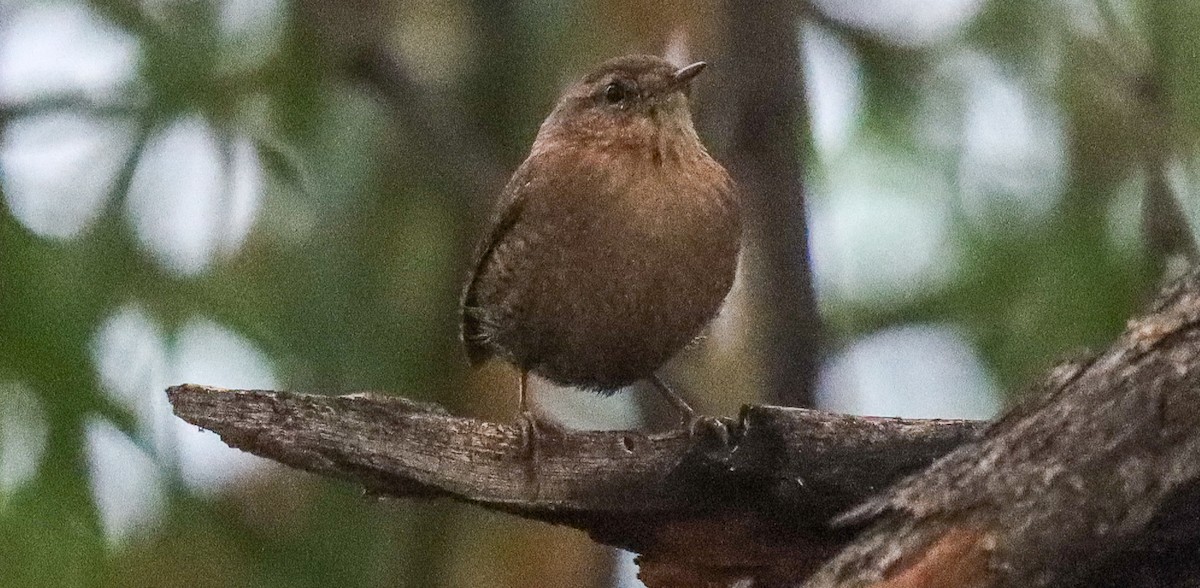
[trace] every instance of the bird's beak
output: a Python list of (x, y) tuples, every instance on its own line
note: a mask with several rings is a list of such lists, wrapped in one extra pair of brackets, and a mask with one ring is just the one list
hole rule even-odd
[(688, 65), (677, 70), (673, 75), (673, 80), (672, 89), (680, 89), (687, 86), (687, 84), (707, 67), (707, 63), (702, 61)]

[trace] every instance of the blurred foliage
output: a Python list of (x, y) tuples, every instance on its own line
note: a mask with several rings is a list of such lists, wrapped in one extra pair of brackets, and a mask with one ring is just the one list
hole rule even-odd
[[(251, 339), (268, 356), (285, 388), (336, 393), (372, 389), (448, 404), (455, 410), (507, 419), (512, 400), (507, 379), (469, 378), (458, 355), (455, 327), (457, 289), (477, 223), (507, 169), (516, 165), (562, 82), (589, 64), (619, 53), (662, 50), (684, 28), (693, 53), (719, 65), (722, 60), (721, 24), (738, 3), (605, 0), (562, 6), (515, 0), (301, 1), (278, 6), (278, 48), (265, 58), (247, 58), (219, 42), (220, 3), (89, 0), (88, 7), (139, 41), (138, 89), (128, 104), (72, 106), (135, 117), (138, 141), (99, 219), (73, 239), (38, 238), (0, 206), (0, 382), (19, 381), (34, 391), (46, 415), (47, 443), (35, 476), (7, 494), (0, 485), (0, 586), (603, 586), (610, 582), (612, 554), (576, 534), (444, 504), (375, 503), (347, 485), (273, 468), (217, 495), (197, 494), (170, 473), (165, 519), (114, 547), (107, 541), (91, 492), (85, 435), (89, 420), (101, 417), (149, 447), (130, 409), (103, 392), (91, 355), (95, 332), (116, 307), (136, 301), (168, 332), (167, 340), (193, 316), (206, 316)], [(1065, 183), (1050, 213), (1033, 219), (999, 208), (981, 220), (956, 211), (953, 221), (957, 265), (949, 282), (891, 302), (824, 297), (830, 355), (867, 332), (911, 322), (951, 322), (967, 333), (1006, 391), (1016, 391), (1057, 356), (1110, 340), (1158, 282), (1156, 253), (1114, 236), (1113, 223), (1139, 226), (1120, 198), (1177, 163), (1190, 171), (1200, 133), (1200, 9), (1185, 0), (1109, 4), (1104, 1), (993, 1), (950, 38), (910, 47), (807, 8), (805, 18), (851, 48), (861, 67), (864, 101), (855, 132), (886, 152), (915, 154), (957, 190), (960, 164), (954, 151), (933, 151), (916, 139), (924, 96), (936, 65), (951, 52), (984, 54), (1002, 70), (1034, 81), (1035, 92), (1053, 101), (1065, 122)], [(199, 114), (225, 138), (249, 134), (267, 170), (266, 196), (247, 241), (201, 273), (185, 276), (164, 267), (133, 234), (124, 203), (135, 165), (149, 138), (182, 115)], [(377, 43), (396, 53), (419, 95), (399, 102), (353, 72), (361, 49)], [(494, 165), (494, 170), (462, 169), (460, 151), (404, 121), (403, 110), (430, 106), (448, 116), (461, 140)], [(728, 130), (721, 120), (720, 95), (736, 90), (736, 71), (697, 91), (698, 123), (720, 157)], [(63, 103), (6, 105), (1, 123)], [(812, 160), (814, 179), (829, 161), (818, 153)]]

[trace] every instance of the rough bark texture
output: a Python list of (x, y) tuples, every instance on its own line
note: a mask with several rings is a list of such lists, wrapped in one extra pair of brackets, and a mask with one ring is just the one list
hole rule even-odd
[(654, 434), (633, 431), (568, 433), (545, 430), (536, 447), (527, 445), (523, 427), (453, 416), (438, 407), (380, 395), (327, 396), (182, 385), (167, 391), (176, 413), (186, 421), (217, 432), (227, 444), (302, 469), (361, 483), (370, 494), (398, 496), (447, 496), (522, 516), (583, 529), (600, 542), (631, 549), (666, 567), (686, 569), (692, 564), (743, 571), (749, 564), (793, 570), (792, 558), (808, 556), (804, 568), (808, 573), (850, 534), (827, 529), (825, 521), (976, 435), (983, 425), (967, 421), (926, 421), (854, 417), (801, 409), (759, 406), (746, 408), (738, 421), (713, 422), (693, 437), (681, 432)]
[(1200, 469), (1200, 279), (1195, 273), (1167, 289), (1146, 316), (1130, 321), (1126, 333), (1108, 350), (1091, 361), (1062, 367), (1048, 377), (1043, 389), (991, 427), (980, 441), (964, 445), (920, 473), (851, 511), (842, 521), (873, 521), (870, 527), (805, 585), (812, 587), (845, 586), (1190, 586), (1200, 571), (1200, 507), (1197, 483)]
[(1147, 315), (1130, 322), (1127, 331), (1104, 354), (1054, 367), (1024, 403), (986, 429), (974, 422), (873, 419), (767, 406), (746, 407), (739, 420), (712, 423), (698, 435), (609, 432), (548, 433), (535, 448), (525, 443), (522, 428), (451, 416), (435, 407), (379, 396), (332, 397), (180, 386), (168, 391), (178, 416), (219, 433), (227, 443), (293, 466), (362, 483), (370, 492), (403, 496), (448, 496), (531, 518), (581, 528), (600, 541), (640, 552), (643, 578), (649, 586), (969, 587), (1036, 586), (1196, 586), (1200, 566), (1200, 276), (1195, 273), (1167, 288)]

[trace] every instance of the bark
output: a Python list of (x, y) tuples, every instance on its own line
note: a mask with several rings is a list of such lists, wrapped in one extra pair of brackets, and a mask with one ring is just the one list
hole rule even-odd
[(712, 420), (691, 436), (685, 432), (568, 432), (544, 429), (534, 445), (527, 440), (527, 428), (449, 415), (441, 407), (380, 395), (326, 396), (181, 385), (167, 391), (177, 416), (219, 434), (228, 445), (302, 469), (359, 483), (368, 494), (409, 497), (445, 496), (529, 518), (583, 529), (599, 542), (633, 550), (662, 567), (688, 569), (692, 564), (716, 569), (756, 567), (761, 574), (774, 575), (777, 567), (796, 577), (792, 557), (803, 557), (807, 573), (850, 535), (847, 531), (828, 529), (825, 521), (976, 435), (983, 424), (969, 421), (931, 421), (855, 417), (802, 409), (761, 406), (747, 407), (738, 420)]
[(638, 551), (647, 586), (803, 586), (816, 587), (1193, 586), (1200, 571), (1200, 275), (1195, 272), (1165, 289), (1147, 314), (1129, 322), (1126, 332), (1103, 354), (1054, 367), (1016, 408), (993, 424), (868, 418), (768, 406), (747, 406), (737, 420), (713, 420), (692, 436), (682, 433), (544, 431), (535, 444), (527, 441), (525, 428), (453, 416), (436, 407), (383, 396), (334, 397), (179, 386), (168, 391), (178, 416), (216, 432), (229, 444), (300, 468), (361, 483), (370, 493), (400, 496), (446, 496), (522, 516), (586, 530), (597, 541)]
[(1070, 365), (1051, 374), (1032, 398), (990, 427), (981, 440), (964, 445), (925, 470), (841, 518), (841, 522), (872, 521), (871, 526), (804, 586), (954, 587), (1029, 586), (1190, 586), (1200, 569), (1200, 507), (1197, 480), (1200, 475), (1200, 299), (1200, 277), (1195, 273), (1169, 287), (1146, 315), (1129, 322), (1127, 331), (1105, 352), (1089, 362)]

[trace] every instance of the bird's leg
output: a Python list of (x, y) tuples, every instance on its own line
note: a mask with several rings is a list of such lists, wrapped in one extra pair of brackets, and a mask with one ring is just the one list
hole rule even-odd
[(536, 462), (537, 454), (537, 448), (540, 434), (537, 419), (533, 412), (529, 409), (528, 400), (528, 371), (520, 368), (519, 385), (519, 419), (524, 430), (523, 442), (526, 454), (532, 457)]
[(531, 415), (528, 406), (527, 385), (528, 387), (528, 371), (521, 368), (519, 376), (519, 408), (521, 416)]
[(700, 418), (685, 400), (662, 381), (656, 373), (650, 377), (651, 383), (678, 412), (681, 420), (681, 426), (693, 434), (696, 425)]
[(681, 426), (690, 436), (695, 437), (702, 426), (705, 430), (706, 435), (710, 433), (714, 434), (722, 446), (729, 446), (731, 435), (728, 426), (719, 419), (700, 415), (695, 412), (685, 400), (668, 386), (655, 374), (650, 377), (651, 383), (657, 388), (667, 401), (673, 405), (679, 412), (681, 420)]
[(522, 438), (522, 453), (527, 459), (526, 464), (526, 480), (531, 490), (531, 498), (537, 501), (540, 497), (540, 480), (538, 474), (540, 457), (539, 452), (541, 436), (537, 419), (528, 404), (528, 371), (520, 368), (519, 385), (519, 407), (520, 411), (518, 419), (523, 431)]

